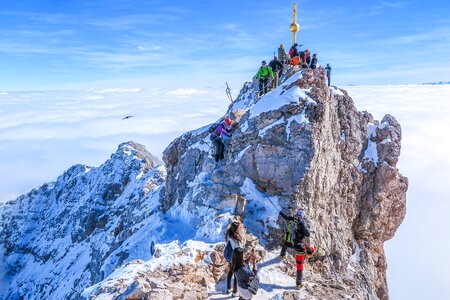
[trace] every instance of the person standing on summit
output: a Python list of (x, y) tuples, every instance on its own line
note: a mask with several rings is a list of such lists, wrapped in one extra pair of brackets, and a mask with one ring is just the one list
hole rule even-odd
[(296, 42), (290, 49), (289, 51), (289, 55), (291, 59), (294, 57), (299, 56), (299, 53), (297, 48), (298, 44)]
[(268, 89), (268, 83), (269, 75), (273, 80), (274, 76), (272, 69), (268, 66), (267, 65), (265, 60), (263, 60), (261, 66), (255, 76), (255, 78), (259, 79), (259, 96), (261, 96), (267, 93)]
[(316, 69), (317, 67), (318, 60), (317, 58), (317, 54), (315, 54), (317, 53), (313, 54), (313, 56), (312, 60), (310, 64), (310, 68), (312, 69)]
[(308, 68), (310, 66), (311, 60), (310, 53), (311, 53), (309, 49), (305, 49), (307, 50), (301, 52), (300, 55), (300, 57), (303, 69), (304, 68)]
[(328, 86), (330, 86), (331, 73), (332, 69), (330, 65), (329, 64), (328, 62), (327, 65), (325, 68), (325, 69), (327, 72)]
[(280, 79), (283, 68), (283, 64), (280, 61), (277, 56), (274, 56), (274, 59), (270, 62), (269, 63), (269, 67), (271, 68), (275, 75), (273, 81), (272, 88), (274, 89), (278, 86), (279, 82), (279, 77)]
[(278, 57), (280, 61), (284, 64), (288, 63), (289, 59), (283, 44), (280, 44), (280, 47), (278, 49)]

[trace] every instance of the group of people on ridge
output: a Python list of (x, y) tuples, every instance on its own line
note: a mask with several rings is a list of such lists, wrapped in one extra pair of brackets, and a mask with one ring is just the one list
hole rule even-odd
[[(238, 219), (234, 219), (227, 227), (225, 231), (225, 236), (226, 246), (224, 252), (224, 257), (229, 263), (229, 270), (227, 276), (227, 294), (232, 293), (233, 296), (239, 296), (239, 300), (249, 300), (256, 294), (259, 286), (259, 279), (257, 274), (256, 255), (254, 249), (246, 249), (246, 240), (245, 235), (246, 231), (242, 222)], [(296, 268), (296, 289), (302, 289), (303, 265), (306, 257), (314, 254), (314, 248), (305, 243), (305, 238), (310, 237), (310, 230), (306, 221), (305, 210), (299, 209), (293, 217), (280, 212), (280, 216), (287, 221), (280, 257), (284, 259), (288, 248), (292, 248), (295, 252)]]
[[(278, 56), (274, 54), (274, 59), (268, 63), (264, 60), (262, 61), (261, 66), (258, 70), (255, 76), (255, 79), (259, 79), (259, 96), (266, 94), (270, 88), (275, 89), (279, 84), (279, 80), (282, 74), (284, 64), (289, 64), (295, 66), (299, 65), (303, 68), (307, 68), (316, 69), (318, 62), (317, 54), (315, 53), (311, 57), (311, 53), (309, 49), (304, 49), (306, 50), (298, 52), (298, 45), (296, 42), (290, 49), (287, 54), (283, 44), (282, 43), (278, 49)], [(328, 63), (325, 69), (327, 72), (328, 86), (330, 86), (331, 72), (332, 68)], [(269, 78), (272, 79), (272, 85), (269, 87)]]

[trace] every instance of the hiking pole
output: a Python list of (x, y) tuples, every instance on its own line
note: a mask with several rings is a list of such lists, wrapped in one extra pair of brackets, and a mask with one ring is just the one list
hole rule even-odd
[(232, 95), (231, 96), (231, 91), (230, 86), (229, 88), (227, 81), (226, 84), (227, 87), (225, 91), (227, 96), (231, 102), (233, 102)]

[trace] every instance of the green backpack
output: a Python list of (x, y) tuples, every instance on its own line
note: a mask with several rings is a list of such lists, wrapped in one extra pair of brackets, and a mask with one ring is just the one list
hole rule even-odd
[(289, 220), (286, 225), (284, 238), (286, 242), (291, 243), (289, 244), (294, 244), (295, 234), (297, 224), (295, 221), (291, 221)]

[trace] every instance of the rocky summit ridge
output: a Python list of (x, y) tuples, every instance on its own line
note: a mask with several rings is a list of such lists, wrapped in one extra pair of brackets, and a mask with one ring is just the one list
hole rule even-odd
[[(321, 67), (315, 70), (292, 67), (285, 70), (279, 87), (258, 99), (256, 82), (247, 82), (226, 113), (238, 124), (225, 153), (225, 159), (216, 164), (210, 152), (209, 125), (178, 137), (164, 151), (162, 164), (141, 145), (131, 142), (121, 144), (116, 153), (100, 167), (73, 166), (56, 180), (0, 206), (0, 262), (3, 272), (1, 299), (218, 299), (227, 265), (222, 256), (224, 229), (233, 215), (241, 215), (248, 230), (248, 246), (257, 249), (262, 284), (257, 299), (389, 299), (386, 277), (387, 264), (382, 243), (392, 238), (405, 215), (408, 181), (396, 169), (401, 147), (401, 127), (393, 116), (387, 115), (379, 122), (366, 112), (359, 112), (345, 90), (327, 86), (325, 70)], [(318, 251), (306, 264), (305, 287), (300, 291), (292, 290), (295, 261), (290, 254), (284, 262), (277, 259), (283, 226), (277, 212), (305, 208), (313, 232), (310, 242)]]

